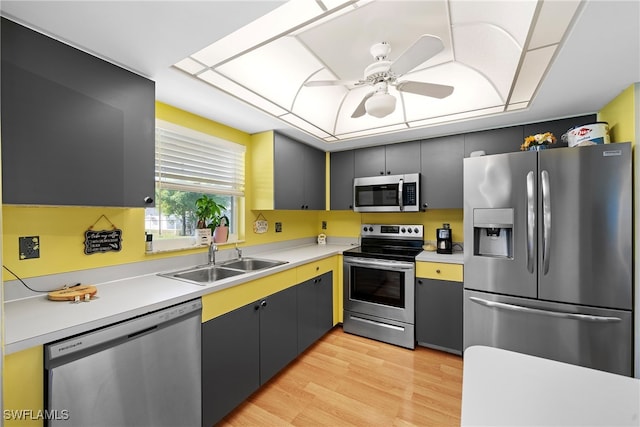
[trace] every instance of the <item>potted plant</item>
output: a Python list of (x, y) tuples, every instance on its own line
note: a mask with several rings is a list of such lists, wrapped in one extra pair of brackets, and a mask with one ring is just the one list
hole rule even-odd
[[(212, 235), (217, 236), (213, 238), (215, 242), (226, 242), (228, 235), (228, 229), (229, 219), (221, 213), (226, 210), (226, 206), (218, 203), (212, 198), (207, 195), (203, 195), (195, 201), (196, 208), (197, 226), (196, 232), (196, 236), (200, 244), (210, 244)], [(216, 233), (216, 229), (220, 227), (224, 228)]]

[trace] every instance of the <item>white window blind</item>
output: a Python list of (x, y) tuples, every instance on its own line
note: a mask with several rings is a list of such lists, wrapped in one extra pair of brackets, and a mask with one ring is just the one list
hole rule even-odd
[(208, 193), (243, 196), (245, 187), (244, 168), (245, 146), (165, 122), (158, 121), (156, 128), (156, 182), (161, 188), (202, 193)]

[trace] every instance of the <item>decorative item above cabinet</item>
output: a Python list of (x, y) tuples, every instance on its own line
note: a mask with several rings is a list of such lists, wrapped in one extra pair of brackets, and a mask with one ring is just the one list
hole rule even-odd
[(1, 84), (2, 162), (3, 203), (10, 204), (139, 207), (153, 207), (154, 189), (154, 155), (155, 83), (150, 80), (6, 19), (2, 17), (1, 32), (2, 80)]

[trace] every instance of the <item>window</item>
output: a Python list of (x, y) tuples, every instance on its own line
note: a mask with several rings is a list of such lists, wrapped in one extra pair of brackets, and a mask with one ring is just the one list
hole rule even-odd
[(194, 231), (196, 227), (195, 201), (205, 193), (219, 204), (225, 207), (223, 214), (229, 219), (229, 241), (237, 241), (240, 228), (239, 219), (244, 200), (244, 164), (245, 146), (202, 133), (167, 122), (158, 120), (156, 124), (156, 152), (155, 156), (156, 206), (145, 210), (145, 232), (153, 235), (154, 250), (165, 250), (189, 247), (195, 244)]

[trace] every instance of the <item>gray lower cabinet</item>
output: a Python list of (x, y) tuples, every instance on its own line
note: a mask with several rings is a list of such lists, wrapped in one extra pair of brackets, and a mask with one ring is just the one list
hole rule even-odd
[(464, 135), (454, 135), (445, 137), (435, 138), (422, 141), (421, 146), (421, 174), (420, 201), (422, 209), (463, 209), (463, 177)]
[(296, 288), (291, 287), (206, 322), (202, 326), (202, 375), (203, 427), (211, 427), (231, 411), (296, 357), (297, 351)]
[(274, 137), (274, 208), (288, 210), (325, 210), (325, 194), (326, 156), (324, 152), (279, 134), (275, 132)]
[(203, 427), (210, 427), (218, 422), (285, 367), (303, 351), (333, 327), (333, 272), (328, 272), (212, 319), (202, 324), (202, 413)]
[(355, 153), (353, 149), (348, 151), (336, 152), (331, 153), (330, 158), (330, 210), (349, 210), (353, 209), (353, 190), (354, 168), (354, 161)]
[(204, 323), (202, 327), (202, 423), (203, 427), (211, 427), (242, 402), (260, 386), (260, 366), (259, 362), (260, 340), (260, 311), (255, 309), (256, 303), (252, 303)]
[(463, 283), (451, 281), (421, 278), (416, 278), (415, 323), (416, 339), (419, 345), (446, 351), (462, 355), (463, 339)]
[(290, 287), (261, 300), (254, 308), (260, 312), (260, 385), (264, 384), (282, 369), (298, 355), (297, 346), (297, 292), (296, 287)]
[(306, 281), (297, 286), (298, 316), (298, 353), (301, 353), (314, 343), (333, 327), (333, 272), (328, 272), (322, 275)]

